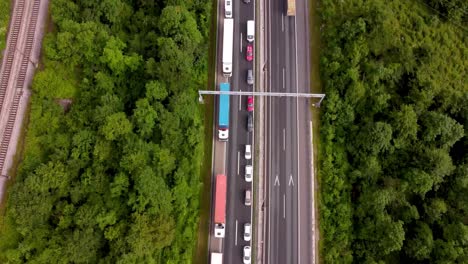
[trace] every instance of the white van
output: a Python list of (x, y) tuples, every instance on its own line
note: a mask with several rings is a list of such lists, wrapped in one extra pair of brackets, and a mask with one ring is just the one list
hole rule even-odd
[(254, 41), (254, 37), (255, 27), (254, 20), (248, 20), (247, 23), (247, 40), (248, 42), (252, 42)]
[(232, 0), (225, 0), (225, 17), (228, 18), (232, 18)]

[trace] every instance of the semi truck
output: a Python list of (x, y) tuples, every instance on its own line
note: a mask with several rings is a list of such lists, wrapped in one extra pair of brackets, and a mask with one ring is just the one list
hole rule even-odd
[(222, 59), (223, 75), (227, 77), (233, 76), (232, 75), (233, 53), (233, 44), (234, 24), (234, 20), (230, 18), (225, 18), (224, 21), (223, 42), (223, 54)]
[[(230, 99), (229, 95), (225, 94), (221, 94), (219, 97), (219, 103), (218, 124), (218, 136), (220, 141), (228, 141), (229, 135), (229, 117), (230, 103)], [(228, 83), (221, 83), (220, 86), (220, 91), (230, 91), (230, 84)]]
[(222, 174), (218, 174), (216, 177), (215, 201), (214, 223), (215, 225), (214, 230), (214, 234), (216, 238), (224, 238), (225, 234), (225, 227), (226, 205), (226, 199), (227, 177)]
[(222, 262), (223, 254), (221, 253), (211, 253), (211, 257), (210, 264), (222, 264)]
[(295, 16), (296, 10), (295, 5), (296, 1), (294, 0), (287, 0), (287, 16)]

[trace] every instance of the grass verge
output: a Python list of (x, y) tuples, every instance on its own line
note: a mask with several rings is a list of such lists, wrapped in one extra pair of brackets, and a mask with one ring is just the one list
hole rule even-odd
[[(208, 263), (208, 241), (210, 216), (211, 188), (212, 162), (213, 126), (214, 102), (213, 97), (208, 97), (210, 100), (205, 100), (204, 105), (201, 107), (204, 112), (204, 155), (203, 164), (201, 170), (202, 186), (199, 199), (200, 199), (200, 212), (197, 244), (194, 253), (192, 263), (197, 264), (203, 264)], [(216, 45), (217, 41), (216, 37), (217, 27), (217, 1), (212, 1), (211, 32), (216, 35), (210, 38), (208, 65), (208, 77), (207, 90), (214, 90), (215, 86), (216, 66)]]
[[(0, 0), (0, 51), (4, 50), (6, 46), (7, 36), (9, 23), (10, 15), (10, 4), (13, 2), (9, 0)], [(4, 56), (0, 53), (0, 59)]]
[[(310, 32), (309, 39), (309, 45), (311, 68), (310, 67), (311, 90), (312, 93), (323, 93), (320, 77), (320, 69), (319, 71), (320, 61), (321, 42), (320, 35), (320, 26), (321, 22), (318, 14), (319, 8), (319, 0), (309, 0), (309, 28)], [(311, 106), (311, 117), (313, 125), (312, 131), (313, 135), (312, 143), (313, 148), (315, 176), (314, 180), (315, 184), (314, 198), (315, 202), (315, 215), (316, 227), (315, 234), (318, 234), (317, 238), (319, 241), (319, 246), (316, 250), (315, 254), (318, 256), (319, 263), (323, 263), (320, 252), (322, 251), (320, 241), (320, 221), (319, 208), (320, 200), (319, 191), (320, 181), (319, 177), (320, 173), (319, 159), (320, 143), (320, 109)]]

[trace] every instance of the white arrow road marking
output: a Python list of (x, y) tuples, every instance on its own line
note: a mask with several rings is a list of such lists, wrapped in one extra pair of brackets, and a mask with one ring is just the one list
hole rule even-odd
[(280, 185), (278, 175), (276, 175), (275, 182), (274, 181), (274, 186), (278, 185), (279, 186)]
[(294, 183), (293, 178), (291, 173), (290, 175), (289, 186), (291, 186), (291, 183), (294, 187)]

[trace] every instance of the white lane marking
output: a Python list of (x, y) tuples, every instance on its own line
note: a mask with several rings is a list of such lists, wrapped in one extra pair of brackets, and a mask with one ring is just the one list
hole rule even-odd
[[(301, 258), (301, 217), (300, 194), (300, 177), (299, 154), (299, 115), (298, 117), (299, 109), (298, 111), (299, 105), (298, 106), (299, 101), (297, 97), (296, 100), (296, 118), (297, 148), (297, 175), (298, 187), (297, 191), (298, 211), (298, 238), (297, 236), (298, 242), (298, 263), (302, 263)], [(295, 49), (295, 58), (296, 66), (298, 61), (297, 46), (297, 23), (296, 16), (293, 17), (294, 21), (294, 25), (295, 43), (294, 41)], [(298, 79), (298, 71), (296, 68), (296, 93), (298, 93), (298, 86), (299, 88)]]
[(283, 68), (282, 70), (283, 84), (282, 82), (283, 86), (283, 89), (285, 89), (285, 68)]
[(285, 193), (283, 196), (283, 217), (284, 219), (286, 215), (286, 211), (285, 198)]
[(240, 53), (242, 53), (242, 38), (243, 36), (241, 31), (240, 38)]
[(312, 120), (310, 121), (310, 125), (311, 143), (312, 141), (311, 150), (311, 164), (312, 182), (312, 186), (311, 190), (312, 196), (312, 231), (313, 229), (312, 241), (313, 263), (315, 263), (315, 236), (316, 236), (315, 232), (316, 228), (315, 213), (315, 194), (314, 196), (315, 190), (315, 171), (313, 165), (314, 165), (313, 142), (313, 141), (313, 140)]
[(238, 226), (238, 222), (236, 219), (235, 230), (235, 244), (237, 247), (237, 238)]
[(239, 175), (239, 171), (240, 165), (239, 167), (240, 157), (240, 153), (238, 150), (237, 157), (237, 175)]
[(274, 181), (274, 186), (279, 186), (280, 184), (279, 180), (278, 175), (276, 175), (275, 182)]
[(291, 173), (290, 175), (289, 186), (292, 186), (290, 185), (294, 186), (294, 181)]
[(282, 18), (281, 16), (282, 20), (282, 32), (284, 32), (284, 13), (282, 13)]
[[(267, 99), (268, 101), (268, 106), (269, 110), (268, 113), (269, 127), (268, 136), (269, 141), (268, 146), (268, 153), (269, 157), (268, 161), (269, 173), (272, 173), (273, 168), (272, 163), (272, 150), (271, 152), (272, 146), (272, 103), (273, 99), (271, 97)], [(271, 263), (272, 238), (271, 223), (272, 216), (271, 208), (267, 208), (269, 214), (268, 219), (268, 241), (267, 239), (268, 246), (267, 251), (268, 263)], [(268, 194), (268, 201), (269, 205), (272, 204), (271, 200), (272, 187), (271, 182), (272, 181), (268, 180), (269, 193)], [(269, 43), (268, 41), (269, 48), (268, 50), (269, 54), (268, 58), (271, 62), (271, 32), (269, 31)], [(271, 92), (271, 76), (268, 80), (269, 85), (265, 88)], [(269, 30), (271, 29), (270, 20), (269, 21)], [(269, 7), (271, 13), (271, 8), (269, 5)]]
[(285, 127), (283, 130), (283, 149), (285, 152)]
[[(239, 95), (239, 111), (241, 111), (241, 105), (242, 97), (241, 99), (242, 95)], [(238, 91), (242, 92), (242, 90), (240, 90)]]

